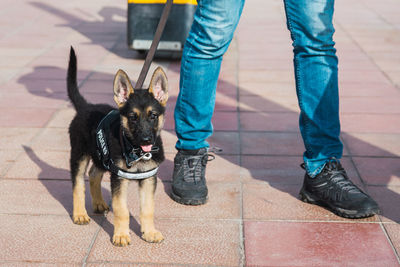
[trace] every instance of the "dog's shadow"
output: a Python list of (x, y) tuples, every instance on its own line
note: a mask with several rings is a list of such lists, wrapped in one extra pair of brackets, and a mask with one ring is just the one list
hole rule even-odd
[[(36, 165), (40, 167), (41, 172), (38, 176), (39, 181), (43, 184), (52, 197), (58, 201), (64, 208), (69, 215), (72, 223), (72, 213), (73, 209), (72, 200), (72, 184), (69, 180), (53, 178), (54, 179), (48, 178), (56, 173), (61, 177), (66, 177), (70, 175), (70, 171), (52, 166), (40, 159), (36, 153), (30, 147), (22, 146), (28, 156)], [(108, 213), (102, 214), (97, 214), (93, 212), (91, 200), (88, 180), (86, 176), (85, 205), (86, 209), (91, 220), (98, 224), (109, 236), (112, 243), (113, 230), (113, 226), (110, 221)], [(141, 237), (140, 226), (135, 217), (130, 212), (130, 228), (137, 236)], [(111, 193), (109, 189), (103, 186), (104, 182), (102, 183), (102, 191), (104, 199), (109, 205), (111, 208)]]

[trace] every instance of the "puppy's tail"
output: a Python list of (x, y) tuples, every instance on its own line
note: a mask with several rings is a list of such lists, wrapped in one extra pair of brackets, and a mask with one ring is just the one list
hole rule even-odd
[(83, 110), (88, 104), (87, 102), (80, 93), (78, 88), (77, 81), (77, 61), (76, 57), (75, 52), (72, 46), (71, 45), (67, 77), (67, 87), (68, 95), (73, 105), (77, 112), (79, 112)]

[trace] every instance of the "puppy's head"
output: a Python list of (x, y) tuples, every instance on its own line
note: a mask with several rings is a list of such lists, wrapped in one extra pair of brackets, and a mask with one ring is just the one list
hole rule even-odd
[(134, 146), (141, 147), (144, 152), (150, 151), (160, 133), (164, 123), (164, 118), (165, 108), (168, 97), (168, 83), (165, 73), (160, 66), (154, 72), (152, 76), (149, 88), (147, 89), (134, 90), (129, 78), (125, 72), (119, 69), (114, 79), (114, 99), (119, 109), (121, 116), (121, 124), (126, 135), (130, 140)]

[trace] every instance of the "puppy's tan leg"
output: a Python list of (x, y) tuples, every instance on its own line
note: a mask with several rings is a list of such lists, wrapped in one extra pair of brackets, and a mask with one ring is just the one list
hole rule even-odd
[(112, 180), (112, 206), (114, 214), (114, 227), (113, 244), (117, 246), (124, 246), (129, 245), (131, 241), (129, 231), (129, 213), (127, 205), (127, 195), (128, 185), (129, 181), (124, 179), (120, 180), (115, 180), (119, 178), (114, 178), (114, 183)]
[(88, 224), (90, 220), (85, 207), (85, 185), (84, 176), (89, 161), (89, 157), (83, 156), (78, 162), (76, 171), (74, 171), (75, 175), (73, 178), (74, 183), (73, 188), (73, 222), (76, 224)]
[(94, 165), (93, 164), (89, 171), (90, 189), (92, 200), (92, 206), (95, 213), (102, 213), (109, 210), (108, 206), (105, 202), (102, 195), (101, 188), (101, 182), (103, 177), (104, 171), (100, 169), (99, 169)]
[(157, 179), (156, 177), (151, 177), (151, 178), (140, 180), (139, 185), (140, 207), (140, 218), (142, 237), (145, 241), (159, 243), (164, 239), (163, 235), (159, 231), (155, 229), (154, 222), (154, 195), (156, 187)]

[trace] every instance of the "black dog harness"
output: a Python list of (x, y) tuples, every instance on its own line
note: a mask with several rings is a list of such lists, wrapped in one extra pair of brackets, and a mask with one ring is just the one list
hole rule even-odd
[(135, 180), (144, 179), (154, 176), (158, 171), (158, 167), (146, 172), (127, 172), (116, 166), (113, 160), (110, 155), (110, 151), (108, 147), (106, 136), (111, 132), (111, 126), (120, 128), (120, 141), (123, 153), (126, 163), (129, 168), (134, 164), (141, 160), (149, 160), (153, 157), (151, 153), (157, 153), (159, 149), (155, 147), (149, 152), (144, 153), (140, 147), (136, 148), (132, 146), (128, 139), (126, 138), (120, 125), (120, 115), (118, 110), (112, 110), (102, 119), (97, 128), (96, 133), (97, 153), (100, 160), (101, 160), (104, 167), (105, 168), (112, 173), (120, 177), (127, 179)]

